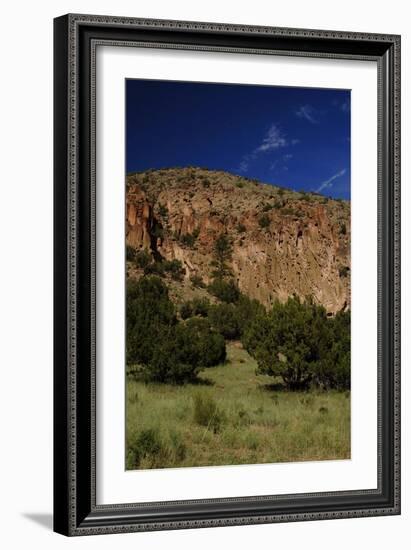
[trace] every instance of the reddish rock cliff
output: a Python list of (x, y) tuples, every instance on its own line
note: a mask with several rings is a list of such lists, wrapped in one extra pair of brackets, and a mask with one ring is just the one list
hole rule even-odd
[(190, 277), (197, 274), (206, 283), (211, 282), (213, 247), (216, 237), (225, 232), (232, 240), (233, 250), (231, 268), (240, 290), (249, 296), (257, 299), (267, 306), (277, 298), (283, 301), (294, 293), (302, 297), (311, 295), (331, 313), (350, 307), (350, 202), (332, 200), (316, 194), (299, 193), (239, 177), (228, 173), (195, 168), (155, 170), (127, 176), (126, 240), (128, 245), (136, 249), (146, 249), (159, 258), (180, 260), (185, 268), (185, 284), (189, 284)]

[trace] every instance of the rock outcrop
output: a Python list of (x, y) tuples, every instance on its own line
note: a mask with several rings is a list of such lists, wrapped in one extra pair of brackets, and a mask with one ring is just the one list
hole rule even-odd
[(126, 240), (128, 245), (136, 249), (147, 249), (157, 258), (180, 260), (185, 270), (186, 284), (195, 274), (208, 284), (212, 278), (213, 245), (217, 237), (223, 233), (228, 235), (232, 243), (233, 250), (230, 268), (241, 291), (268, 306), (276, 299), (284, 302), (292, 293), (304, 297), (310, 295), (331, 313), (350, 308), (350, 202), (335, 200), (313, 193), (300, 193), (219, 171), (211, 171), (199, 168), (175, 168), (139, 173), (127, 176)]

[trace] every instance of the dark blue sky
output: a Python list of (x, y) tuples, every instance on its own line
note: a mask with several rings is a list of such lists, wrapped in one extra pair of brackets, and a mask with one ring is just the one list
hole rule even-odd
[(215, 84), (146, 80), (126, 80), (126, 172), (150, 169), (191, 165), (223, 170), (296, 190), (315, 191), (336, 198), (350, 199), (350, 90), (280, 87), (231, 84)]

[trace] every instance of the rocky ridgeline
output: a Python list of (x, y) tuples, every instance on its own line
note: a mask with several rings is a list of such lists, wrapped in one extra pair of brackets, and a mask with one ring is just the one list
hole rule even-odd
[[(189, 167), (147, 171), (127, 176), (126, 240), (128, 245), (138, 250), (146, 249), (157, 259), (180, 260), (185, 270), (184, 280), (180, 286), (189, 288), (193, 276), (200, 277), (207, 285), (212, 278), (213, 243), (221, 233), (227, 234), (232, 241), (233, 249), (231, 268), (240, 290), (251, 298), (255, 298), (268, 307), (277, 297), (281, 302), (294, 293), (302, 297), (311, 295), (331, 313), (350, 308), (350, 202), (329, 199), (315, 193), (300, 193), (220, 171)], [(138, 270), (129, 269), (129, 276), (139, 276)]]

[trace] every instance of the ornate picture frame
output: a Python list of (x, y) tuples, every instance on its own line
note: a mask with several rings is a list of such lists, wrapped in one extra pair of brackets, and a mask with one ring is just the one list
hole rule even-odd
[[(142, 19), (70, 14), (54, 19), (54, 352), (54, 531), (68, 536), (176, 529), (400, 514), (400, 36), (390, 35)], [(378, 207), (378, 342), (377, 435), (378, 445), (377, 488), (321, 492), (246, 496), (240, 493), (237, 497), (144, 502), (127, 503), (99, 504), (96, 499), (98, 477), (97, 462), (96, 322), (99, 310), (96, 302), (96, 243), (99, 238), (96, 229), (96, 113), (96, 50), (105, 43), (113, 47), (148, 48), (297, 57), (371, 61), (377, 63), (378, 134), (375, 138), (378, 150)]]

